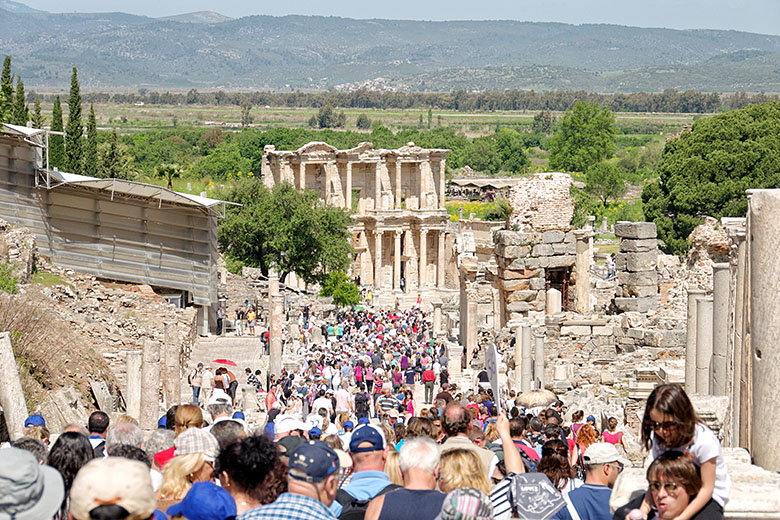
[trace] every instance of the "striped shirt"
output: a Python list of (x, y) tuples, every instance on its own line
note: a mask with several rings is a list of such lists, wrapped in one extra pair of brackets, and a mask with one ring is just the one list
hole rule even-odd
[(336, 518), (324, 504), (317, 500), (307, 496), (289, 493), (282, 493), (275, 502), (252, 509), (238, 516), (236, 520), (335, 520)]

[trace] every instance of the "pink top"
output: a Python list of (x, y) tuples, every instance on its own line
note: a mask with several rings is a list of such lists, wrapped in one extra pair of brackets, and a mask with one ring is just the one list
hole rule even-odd
[(368, 366), (365, 371), (365, 378), (368, 382), (369, 381), (373, 380), (373, 368), (370, 366)]
[(363, 368), (359, 365), (357, 365), (354, 370), (355, 374), (355, 378), (357, 382), (362, 382), (363, 378)]
[(621, 432), (610, 433), (606, 431), (603, 434), (604, 441), (612, 444), (617, 445), (620, 441), (622, 437), (623, 433)]

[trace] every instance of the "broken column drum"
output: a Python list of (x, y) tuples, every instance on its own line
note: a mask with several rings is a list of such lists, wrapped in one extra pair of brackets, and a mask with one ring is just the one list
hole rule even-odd
[(685, 390), (690, 394), (696, 393), (696, 304), (696, 300), (704, 295), (704, 291), (697, 289), (688, 289), (688, 299), (686, 328), (685, 375)]
[(539, 388), (543, 389), (545, 384), (544, 375), (544, 343), (545, 335), (543, 331), (540, 331), (535, 334), (534, 341), (534, 369), (533, 373), (534, 381), (534, 388), (538, 382)]
[(522, 392), (530, 391), (532, 388), (532, 383), (533, 373), (532, 375), (533, 366), (531, 338), (531, 329), (530, 325), (522, 325), (522, 351), (521, 374), (521, 384), (520, 388)]
[(713, 300), (711, 296), (706, 297), (701, 297), (696, 300), (697, 304), (696, 362), (696, 394), (709, 395), (710, 389), (710, 369), (713, 351)]
[(729, 263), (714, 263), (713, 268), (713, 330), (712, 334), (713, 344), (713, 353), (710, 370), (710, 395), (726, 395), (727, 386), (726, 377), (727, 365), (728, 331), (730, 267)]
[(156, 427), (158, 418), (160, 414), (160, 379), (161, 374), (160, 365), (160, 343), (146, 339), (143, 341), (142, 360), (141, 391), (141, 396), (139, 420), (139, 426), (145, 430), (150, 430)]
[(130, 351), (126, 353), (126, 390), (123, 397), (125, 402), (127, 414), (134, 418), (138, 419), (140, 415), (141, 403), (142, 354), (140, 351)]

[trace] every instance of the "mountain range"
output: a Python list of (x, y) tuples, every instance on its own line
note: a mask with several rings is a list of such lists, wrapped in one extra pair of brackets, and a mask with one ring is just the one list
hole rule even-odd
[(368, 20), (315, 16), (250, 16), (234, 19), (210, 11), (162, 18), (153, 18), (123, 13), (51, 13), (36, 11), (12, 0), (0, 0), (0, 54), (12, 55), (14, 71), (31, 87), (67, 87), (72, 66), (78, 66), (81, 84), (90, 89), (118, 87), (145, 88), (355, 88), (367, 84), (402, 90), (443, 91), (462, 88), (470, 90), (537, 89), (588, 90), (604, 92), (658, 91), (669, 88), (711, 91), (780, 92), (780, 36), (717, 30), (679, 30), (594, 24), (580, 25), (510, 21), (455, 21), (441, 22), (375, 19)]

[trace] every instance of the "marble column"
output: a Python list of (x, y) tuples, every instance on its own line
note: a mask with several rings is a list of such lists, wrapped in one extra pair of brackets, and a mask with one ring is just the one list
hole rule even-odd
[(435, 300), (431, 302), (433, 306), (434, 310), (433, 317), (433, 333), (436, 338), (441, 335), (442, 331), (441, 327), (442, 311), (443, 302), (439, 300)]
[(126, 354), (126, 389), (123, 396), (125, 403), (127, 414), (134, 417), (137, 421), (140, 415), (141, 403), (142, 351), (128, 351)]
[(697, 360), (696, 353), (696, 344), (697, 338), (696, 334), (697, 328), (696, 318), (697, 314), (697, 299), (701, 297), (706, 293), (702, 290), (696, 289), (688, 289), (688, 296), (686, 334), (685, 375), (685, 389), (688, 394), (696, 393), (696, 364)]
[(374, 289), (381, 289), (383, 284), (382, 273), (382, 253), (383, 231), (379, 230), (374, 232), (375, 236), (375, 253), (374, 257), (375, 261), (374, 276)]
[(709, 395), (710, 389), (710, 369), (713, 350), (713, 300), (711, 296), (697, 298), (697, 312), (696, 357), (697, 361), (696, 366), (696, 394)]
[(164, 345), (165, 389), (165, 397), (166, 405), (169, 407), (175, 404), (181, 404), (181, 379), (180, 364), (181, 350), (177, 332), (177, 325), (174, 323), (166, 323), (164, 330)]
[(304, 162), (300, 162), (302, 163), (299, 163), (299, 180), (298, 178), (299, 189), (303, 190), (306, 186), (306, 165)]
[(394, 247), (393, 270), (393, 290), (400, 290), (401, 266), (401, 239), (402, 231), (398, 230), (394, 230)]
[(140, 428), (144, 430), (151, 430), (156, 428), (158, 419), (160, 414), (160, 401), (159, 397), (160, 389), (160, 378), (161, 374), (160, 365), (160, 343), (153, 341), (144, 338), (142, 352), (141, 389), (139, 424)]
[(381, 184), (381, 161), (378, 161), (375, 166), (375, 203), (374, 207), (377, 211), (383, 209), (381, 197), (382, 193)]
[(474, 351), (477, 347), (478, 335), (478, 307), (477, 302), (468, 301), (467, 306), (466, 344), (465, 344), (467, 368), (471, 366), (470, 365)]
[(445, 210), (445, 201), (446, 179), (445, 175), (446, 169), (446, 160), (442, 158), (439, 163), (439, 209)]
[(532, 382), (533, 376), (532, 372), (533, 368), (532, 349), (531, 329), (530, 325), (522, 325), (522, 350), (521, 377), (522, 377), (520, 389), (523, 392), (530, 391), (533, 387)]
[(576, 241), (575, 271), (576, 275), (575, 298), (575, 309), (578, 314), (587, 314), (591, 312), (590, 303), (590, 253), (589, 240), (592, 234), (589, 230), (575, 230), (574, 234)]
[(536, 381), (539, 381), (539, 388), (543, 389), (545, 384), (544, 367), (544, 346), (545, 332), (541, 330), (535, 333), (534, 338), (534, 369), (533, 371), (534, 383), (533, 387), (536, 388)]
[(546, 291), (546, 314), (548, 315), (557, 314), (562, 312), (562, 295), (560, 291), (554, 288)]
[(396, 160), (395, 165), (395, 209), (398, 210), (402, 209), (401, 205), (402, 193), (402, 163), (398, 160)]
[(427, 271), (427, 229), (420, 229), (419, 233), (420, 235), (419, 262), (419, 287), (422, 288), (428, 286)]
[(438, 235), (437, 271), (437, 287), (441, 289), (445, 288), (445, 278), (446, 260), (445, 247), (446, 235), (444, 230), (441, 230)]
[(272, 375), (280, 376), (282, 365), (282, 343), (283, 309), (283, 297), (279, 292), (279, 280), (278, 275), (275, 271), (271, 271), (268, 278), (269, 286), (269, 332), (270, 348), (269, 371)]
[(515, 346), (514, 359), (515, 363), (514, 376), (514, 387), (520, 390), (523, 385), (522, 373), (523, 357), (523, 327), (515, 327)]
[(352, 213), (352, 163), (348, 161), (346, 164), (345, 194), (345, 208)]
[(729, 263), (713, 263), (713, 330), (712, 334), (713, 340), (713, 354), (710, 372), (710, 395), (726, 395), (727, 385), (726, 375), (727, 367), (728, 331), (730, 268)]
[(0, 383), (0, 404), (3, 408), (4, 419), (11, 441), (22, 437), (22, 433), (28, 413), (27, 404), (25, 400), (22, 385), (12, 344), (10, 332), (0, 332), (0, 367), (3, 367), (3, 377)]

